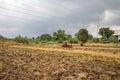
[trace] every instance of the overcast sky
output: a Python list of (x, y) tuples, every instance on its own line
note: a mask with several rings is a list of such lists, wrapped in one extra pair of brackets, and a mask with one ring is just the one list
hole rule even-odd
[[(96, 36), (97, 30), (96, 24), (99, 22), (100, 26), (107, 26), (115, 29), (120, 28), (120, 0), (0, 0), (0, 34), (6, 37), (13, 38), (18, 35), (22, 35), (30, 37), (35, 37), (40, 35), (44, 33), (48, 33), (51, 34), (55, 31), (61, 28), (62, 29), (63, 29), (69, 34), (74, 35), (79, 29), (84, 28), (88, 29), (89, 33), (94, 34), (92, 35)], [(99, 15), (99, 19), (98, 17)]]

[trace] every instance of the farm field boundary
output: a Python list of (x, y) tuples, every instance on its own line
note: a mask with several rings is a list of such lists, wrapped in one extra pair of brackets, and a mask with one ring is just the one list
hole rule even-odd
[(30, 49), (43, 51), (50, 52), (59, 52), (64, 53), (68, 53), (72, 54), (70, 53), (75, 54), (84, 54), (92, 56), (99, 56), (106, 57), (119, 58), (120, 60), (120, 54), (107, 53), (101, 52), (90, 51), (80, 50), (68, 49), (62, 48), (64, 49), (60, 48), (62, 49), (51, 48), (47, 48), (33, 47), (19, 46), (10, 46), (8, 47), (15, 48), (21, 48)]

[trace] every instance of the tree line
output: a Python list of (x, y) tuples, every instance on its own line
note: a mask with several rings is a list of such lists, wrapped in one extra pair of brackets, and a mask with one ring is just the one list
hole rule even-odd
[[(65, 30), (59, 29), (55, 32), (54, 31), (52, 35), (48, 34), (43, 34), (37, 37), (29, 38), (19, 35), (17, 36), (13, 39), (11, 39), (19, 43), (27, 43), (25, 44), (32, 43), (37, 43), (35, 44), (44, 43), (61, 43), (65, 42), (74, 43), (78, 43), (82, 44), (80, 45), (83, 46), (83, 44), (87, 42), (92, 43), (98, 43), (111, 42), (116, 43), (117, 41), (117, 39), (114, 35), (113, 37), (114, 32), (113, 30), (109, 30), (111, 29), (107, 27), (108, 28), (103, 28), (105, 27), (99, 29), (99, 35), (101, 35), (101, 38), (96, 38), (94, 37), (90, 34), (89, 33), (87, 29), (81, 29), (77, 32), (76, 33), (74, 36), (74, 38), (72, 35), (68, 34), (66, 34)], [(0, 35), (0, 41), (2, 41), (11, 40)]]

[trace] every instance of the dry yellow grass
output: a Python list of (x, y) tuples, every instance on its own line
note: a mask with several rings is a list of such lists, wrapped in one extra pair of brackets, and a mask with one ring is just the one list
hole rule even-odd
[[(13, 45), (5, 46), (0, 46), (0, 71), (1, 69), (0, 76), (0, 80), (6, 80), (4, 79), (15, 80), (17, 79), (22, 80), (120, 80), (120, 58), (119, 49), (118, 52), (114, 54), (112, 53), (107, 53), (103, 51), (104, 52), (95, 51), (97, 48), (94, 50), (91, 49), (87, 50), (77, 49), (73, 48), (71, 49), (59, 47), (62, 45), (58, 45), (58, 43), (56, 47), (51, 46), (54, 44), (49, 45), (51, 44), (39, 44), (44, 46), (38, 46), (38, 48), (35, 44), (34, 46), (30, 45), (18, 45), (19, 44), (12, 46)], [(79, 48), (81, 48), (80, 45)], [(108, 50), (107, 47), (106, 50)]]
[(11, 46), (9, 47), (18, 48), (23, 48), (34, 49), (43, 51), (54, 52), (61, 52), (66, 53), (79, 54), (85, 54), (93, 56), (98, 56), (107, 57), (120, 58), (120, 54), (118, 53), (119, 54), (108, 53), (104, 52), (106, 53), (102, 52), (97, 52), (91, 51), (77, 50), (67, 49), (63, 49), (49, 48), (45, 48), (33, 47), (19, 46)]

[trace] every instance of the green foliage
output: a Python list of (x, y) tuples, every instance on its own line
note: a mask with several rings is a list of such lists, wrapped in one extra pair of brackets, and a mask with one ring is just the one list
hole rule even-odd
[(50, 34), (43, 34), (40, 36), (40, 40), (41, 40), (44, 41), (42, 40), (50, 41), (52, 38)]
[(38, 44), (39, 43), (39, 39), (32, 37), (34, 38), (29, 39), (29, 42), (32, 43)]
[(93, 36), (90, 34), (88, 34), (88, 43), (92, 43), (93, 41)]
[(103, 38), (104, 39), (108, 39), (113, 33), (114, 35), (114, 31), (109, 29), (110, 28), (103, 28), (105, 27), (99, 29), (99, 33)]
[(68, 42), (73, 43), (78, 43), (78, 40), (76, 38), (72, 38), (68, 40), (70, 41)]
[(92, 42), (97, 43), (102, 43), (103, 41), (102, 37), (101, 39), (99, 38), (94, 38), (93, 37)]
[(117, 43), (117, 38), (115, 36), (111, 36), (107, 39), (106, 37), (106, 39), (102, 38), (93, 38), (91, 41), (91, 42), (96, 43), (111, 43), (109, 42), (113, 43)]
[(0, 36), (0, 39), (4, 38), (1, 34)]
[(34, 41), (32, 41), (36, 44), (39, 44), (40, 40), (38, 39), (34, 39)]
[(72, 36), (70, 35), (66, 35), (66, 39), (68, 40), (72, 39)]
[(59, 38), (58, 43), (62, 43), (63, 41), (63, 39), (61, 38)]
[(27, 37), (23, 37), (19, 35), (19, 36), (16, 37), (15, 40), (17, 43), (24, 43), (28, 44), (29, 43), (29, 39)]
[(117, 37), (113, 36), (110, 36), (108, 39), (109, 42), (117, 43)]
[(2, 41), (3, 42), (9, 40), (1, 35), (0, 36), (0, 41)]
[(53, 33), (53, 37), (55, 41), (62, 42), (65, 40), (66, 40), (66, 35), (64, 30), (59, 29), (58, 31), (57, 29), (57, 31)]
[[(81, 29), (75, 34), (75, 38), (71, 38), (73, 37), (69, 34), (66, 34), (64, 30), (60, 29), (59, 29), (55, 32), (53, 32), (53, 36), (52, 36), (49, 34), (43, 34), (40, 36), (39, 36), (36, 38), (32, 37), (34, 38), (28, 39), (27, 37), (23, 37), (19, 35), (20, 36), (17, 36), (14, 40), (19, 43), (24, 43), (28, 44), (29, 42), (38, 44), (41, 43), (50, 43), (48, 42), (57, 43), (62, 43), (63, 41), (67, 41), (71, 43), (78, 43), (80, 40), (82, 46), (85, 42), (90, 41), (88, 42), (102, 43), (106, 41), (111, 42), (117, 43), (115, 42), (117, 42), (117, 38), (114, 36), (110, 36), (115, 33), (113, 32), (115, 31), (113, 31), (108, 28), (100, 28), (99, 30), (99, 34), (103, 37), (101, 38), (93, 38), (93, 37), (91, 34), (90, 35), (86, 29)], [(1, 35), (0, 36), (0, 41), (6, 41), (9, 40)]]
[(76, 33), (76, 36), (78, 40), (82, 42), (81, 45), (82, 47), (84, 43), (87, 42), (88, 38), (88, 31), (85, 29), (81, 29), (77, 32), (79, 33)]
[(42, 43), (49, 43), (47, 42), (52, 41), (52, 38), (50, 34), (41, 34), (43, 35), (39, 36), (38, 37), (33, 39), (33, 42), (37, 44)]
[(92, 40), (93, 38), (94, 37), (90, 34), (88, 34), (88, 40)]
[(40, 43), (48, 43), (50, 41), (46, 40), (41, 40)]

